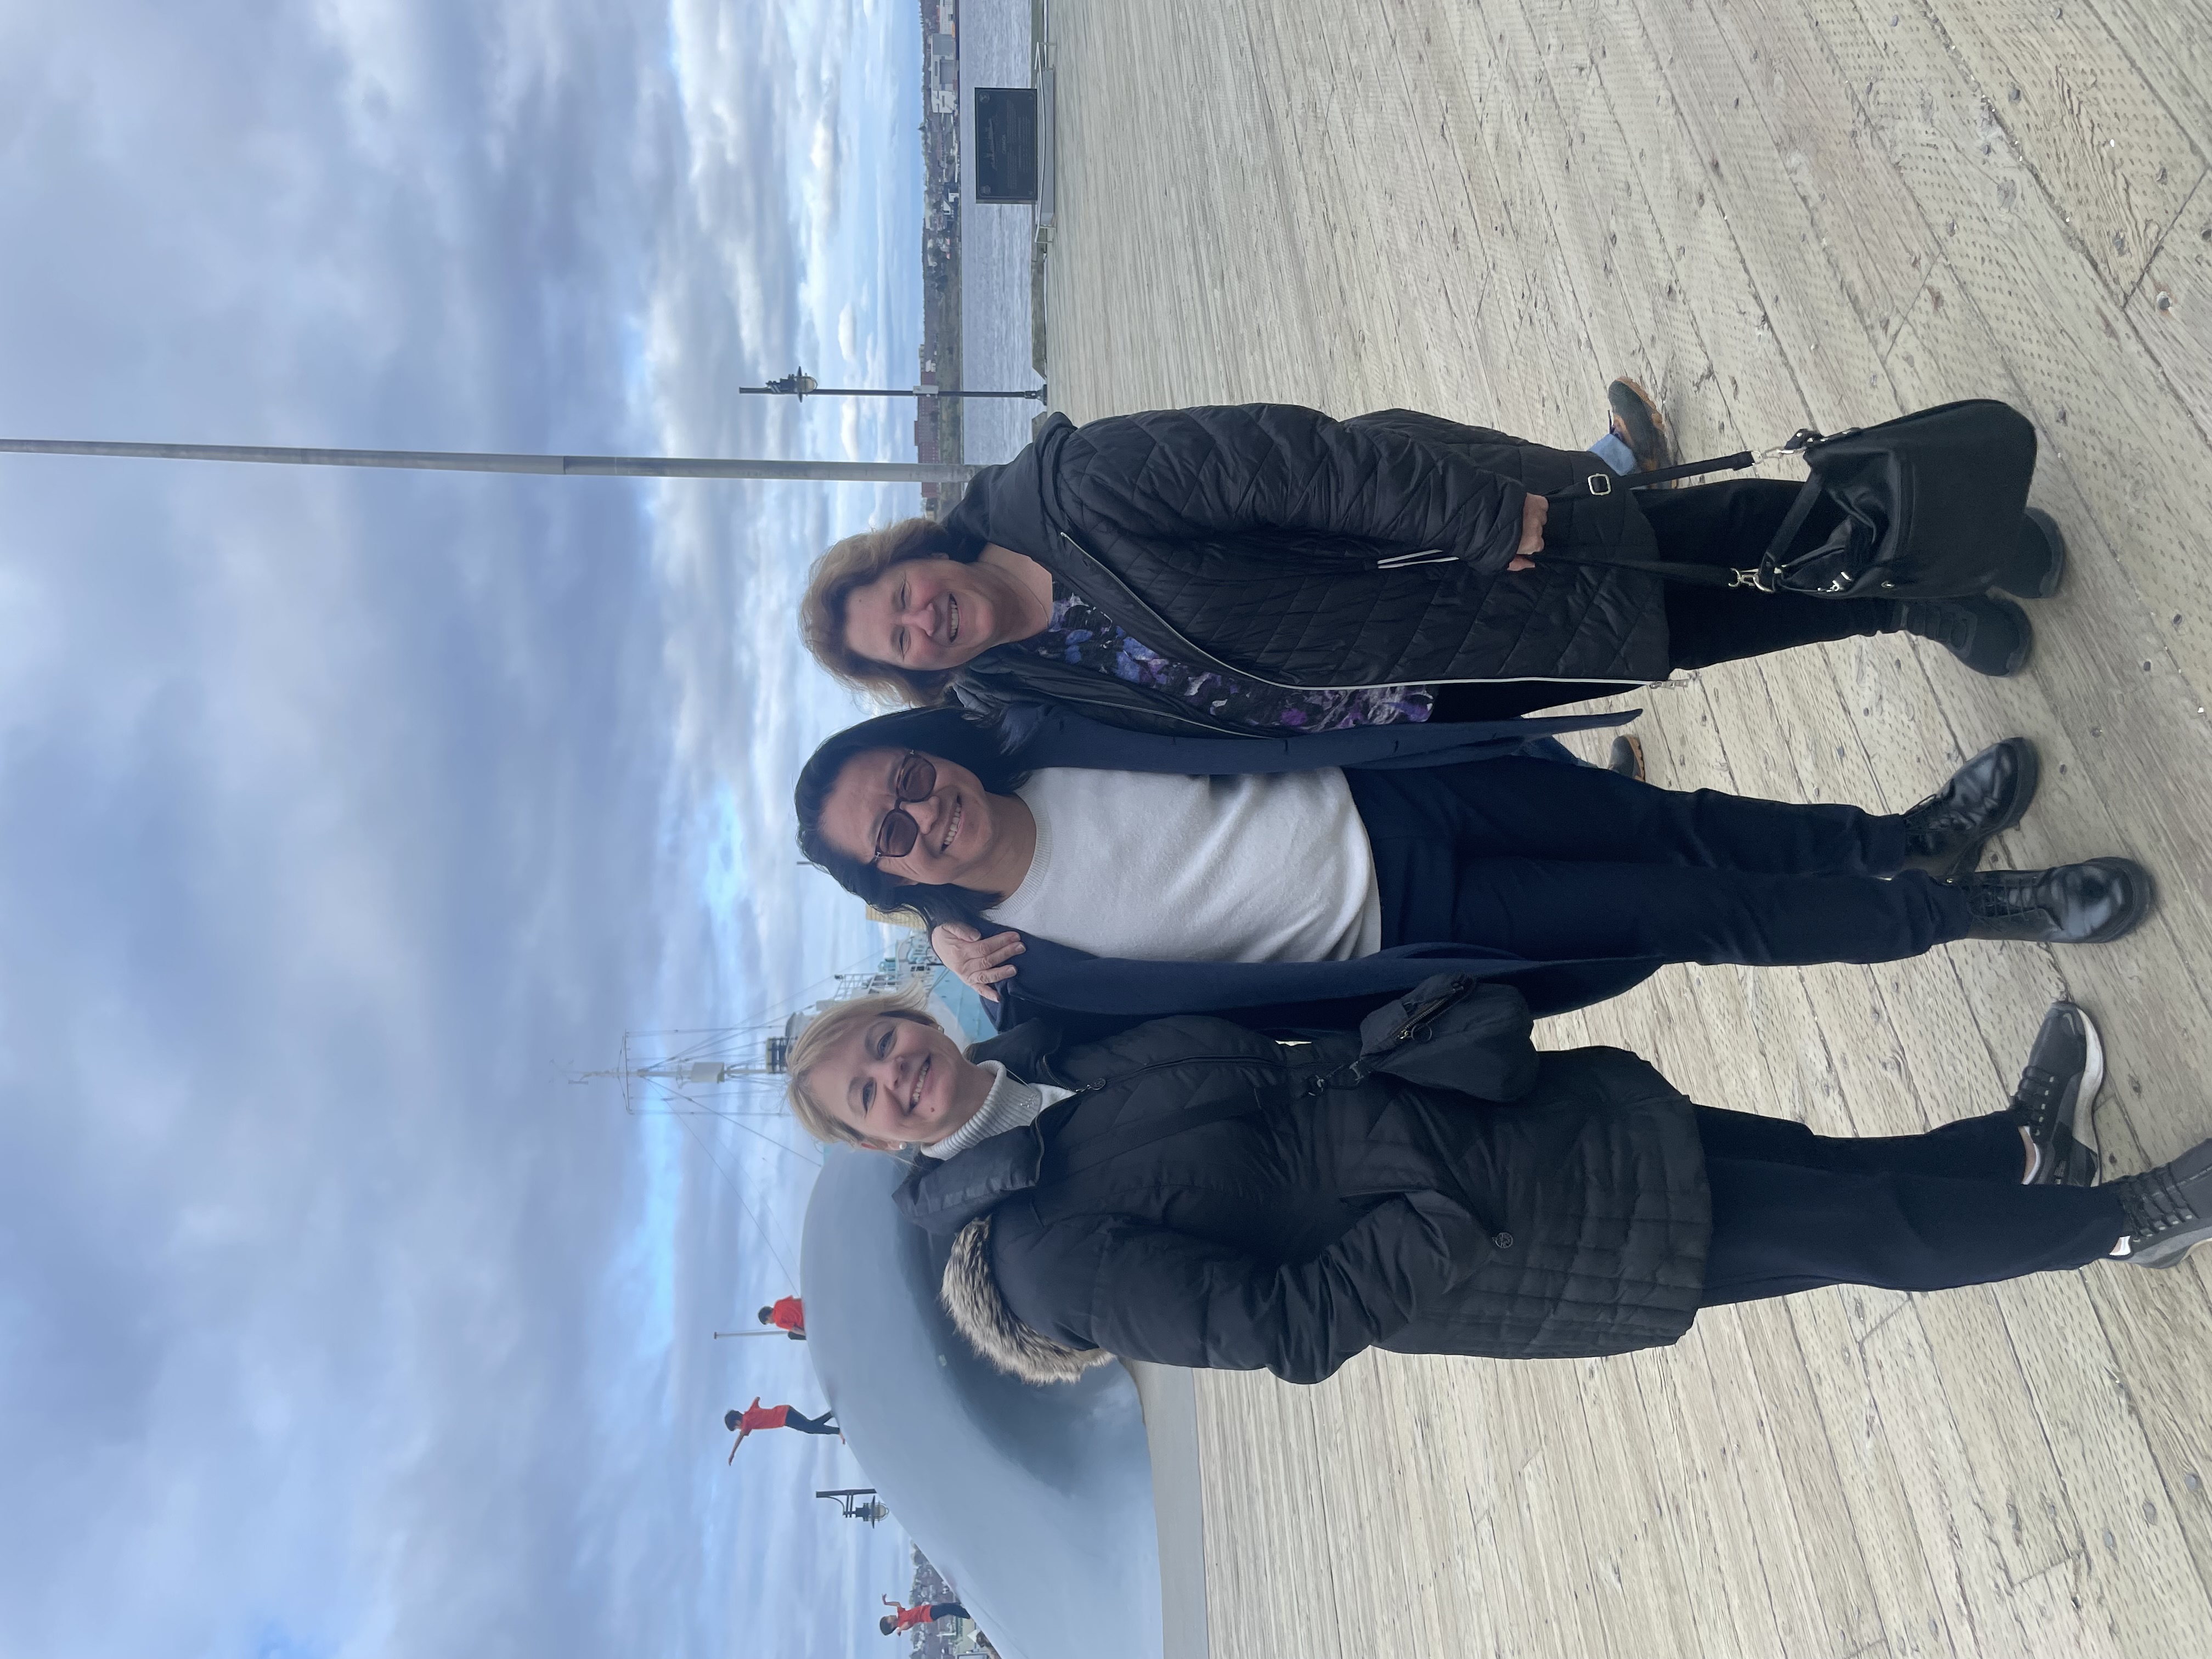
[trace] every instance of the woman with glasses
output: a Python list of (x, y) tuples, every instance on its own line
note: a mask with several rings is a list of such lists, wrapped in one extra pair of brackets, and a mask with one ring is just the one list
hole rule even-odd
[(988, 996), (1018, 990), (1031, 1012), (1108, 1016), (1266, 1009), (1373, 996), (1417, 983), (1446, 958), (1480, 976), (1511, 976), (1540, 1013), (1615, 995), (1666, 962), (1793, 963), (1890, 961), (1962, 938), (2101, 943), (2136, 927), (2152, 901), (2148, 875), (2130, 860), (2110, 858), (2044, 872), (1977, 872), (1985, 842), (2027, 811), (2037, 779), (2033, 746), (2017, 738), (1984, 750), (1928, 799), (1900, 816), (1662, 789), (1572, 761), (1555, 742), (1519, 734), (1602, 724), (1602, 720), (1504, 722), (1422, 733), (1376, 726), (1284, 741), (1169, 738), (1103, 727), (1062, 713), (1018, 728), (985, 728), (951, 709), (882, 715), (830, 738), (807, 763), (794, 793), (802, 852), (852, 892), (885, 909), (914, 908), (933, 926), (994, 933), (994, 963), (963, 975)]

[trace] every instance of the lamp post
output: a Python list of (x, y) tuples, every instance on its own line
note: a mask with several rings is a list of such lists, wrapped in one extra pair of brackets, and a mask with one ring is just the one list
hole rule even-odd
[(648, 477), (721, 479), (804, 480), (853, 483), (959, 483), (972, 477), (977, 467), (957, 462), (836, 462), (422, 451), (0, 438), (0, 453), (122, 458), (574, 477)]
[(744, 386), (738, 389), (743, 393), (790, 396), (800, 399), (811, 395), (902, 398), (1014, 398), (1044, 402), (1048, 392), (1044, 386), (1021, 391), (980, 391), (921, 386), (908, 389), (822, 387), (814, 378), (800, 368), (760, 386)]

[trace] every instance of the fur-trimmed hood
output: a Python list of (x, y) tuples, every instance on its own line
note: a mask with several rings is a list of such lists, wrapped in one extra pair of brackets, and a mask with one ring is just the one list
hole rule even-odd
[(1075, 1348), (1043, 1335), (1018, 1319), (1006, 1305), (990, 1266), (991, 1215), (986, 1214), (969, 1222), (955, 1237), (941, 1282), (940, 1299), (957, 1328), (981, 1355), (1001, 1370), (1028, 1382), (1040, 1384), (1076, 1381), (1089, 1369), (1109, 1362), (1112, 1356), (1103, 1350)]

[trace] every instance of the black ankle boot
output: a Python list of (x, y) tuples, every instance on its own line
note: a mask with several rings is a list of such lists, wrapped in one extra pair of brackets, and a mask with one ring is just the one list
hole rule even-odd
[(2036, 872), (1992, 871), (1967, 875), (1959, 884), (1967, 896), (1974, 918), (1968, 938), (2034, 942), (2103, 943), (2118, 939), (2137, 926), (2153, 906), (2154, 888), (2148, 871), (2131, 859), (2106, 858)]
[(1963, 765), (1938, 793), (1912, 807), (1904, 815), (1907, 849), (1903, 868), (1920, 869), (1943, 881), (1956, 881), (1976, 869), (1988, 839), (2019, 823), (2035, 795), (2039, 781), (2039, 758), (2032, 741), (2016, 737), (1990, 746)]
[(2057, 593), (2063, 583), (2069, 559), (2065, 538), (2049, 514), (2033, 507), (2027, 509), (2020, 536), (2018, 550), (2010, 564), (1996, 579), (1996, 586), (2024, 599), (2044, 599)]
[(2012, 599), (1992, 595), (1980, 595), (1963, 599), (1896, 601), (1893, 628), (1943, 645), (1974, 672), (1990, 677), (2008, 677), (2019, 672), (2029, 658), (2033, 641), (2033, 628), (2024, 610)]

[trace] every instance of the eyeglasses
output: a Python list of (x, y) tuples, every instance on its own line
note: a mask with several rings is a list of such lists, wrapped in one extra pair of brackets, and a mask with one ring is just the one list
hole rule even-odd
[[(890, 780), (895, 800), (902, 805), (923, 800), (935, 791), (936, 774), (933, 763), (925, 757), (909, 751), (895, 769)], [(912, 851), (921, 835), (920, 826), (912, 816), (896, 805), (884, 817), (878, 830), (872, 862), (904, 857)]]

